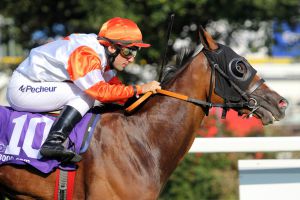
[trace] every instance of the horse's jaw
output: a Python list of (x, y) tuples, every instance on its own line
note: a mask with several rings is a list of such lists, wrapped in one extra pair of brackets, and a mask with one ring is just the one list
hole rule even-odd
[[(282, 97), (277, 93), (271, 90), (258, 90), (250, 96), (255, 99), (258, 102), (259, 106), (255, 111), (253, 116), (261, 120), (262, 124), (265, 125), (273, 124), (275, 121), (279, 121), (283, 119), (285, 116), (285, 112), (288, 106), (288, 104), (287, 100)], [(249, 116), (249, 113), (251, 113), (251, 110), (247, 109), (240, 112), (241, 114), (245, 114)]]
[(256, 117), (260, 119), (262, 121), (263, 125), (267, 125), (272, 124), (276, 121), (279, 121), (285, 117), (285, 112), (282, 112), (278, 113), (277, 111), (274, 115), (274, 112), (270, 111), (271, 110), (266, 109), (263, 107), (259, 108), (255, 113)]
[(263, 108), (259, 108), (255, 113), (254, 117), (255, 117), (261, 120), (262, 124), (265, 125), (273, 124), (275, 121), (279, 121), (279, 120), (275, 118), (272, 114), (272, 113), (267, 110)]

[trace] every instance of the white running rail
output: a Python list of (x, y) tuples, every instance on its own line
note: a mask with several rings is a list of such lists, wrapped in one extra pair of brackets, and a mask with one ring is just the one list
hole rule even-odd
[(240, 137), (206, 138), (196, 138), (192, 146), (189, 151), (191, 153), (215, 153), (238, 152), (269, 152), (292, 151), (300, 151), (300, 137), (294, 136), (288, 137)]

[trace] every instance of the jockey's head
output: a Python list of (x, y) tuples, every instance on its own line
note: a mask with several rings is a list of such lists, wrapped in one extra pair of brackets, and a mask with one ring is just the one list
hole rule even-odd
[(98, 37), (99, 42), (105, 47), (106, 53), (108, 57), (109, 63), (112, 66), (116, 58), (120, 54), (124, 58), (133, 61), (136, 54), (139, 49), (145, 47), (149, 47), (150, 44), (143, 43), (142, 38), (142, 34), (139, 28), (136, 23), (128, 19), (116, 17), (109, 20), (103, 24), (99, 32)]

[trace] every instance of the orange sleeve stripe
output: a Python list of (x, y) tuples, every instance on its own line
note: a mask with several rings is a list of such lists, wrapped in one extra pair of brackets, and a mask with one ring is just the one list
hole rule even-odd
[(122, 84), (112, 85), (111, 85), (108, 83), (102, 81), (100, 82), (99, 82), (85, 91), (85, 92), (93, 98), (96, 99), (101, 102), (114, 102), (127, 99), (133, 96), (134, 94), (134, 90), (132, 86), (126, 86)]
[(81, 77), (83, 77), (88, 73), (96, 69), (102, 70), (101, 69), (101, 61), (98, 55), (92, 48), (85, 46), (80, 46), (71, 53), (69, 57), (67, 70), (69, 74), (72, 81), (73, 81)]

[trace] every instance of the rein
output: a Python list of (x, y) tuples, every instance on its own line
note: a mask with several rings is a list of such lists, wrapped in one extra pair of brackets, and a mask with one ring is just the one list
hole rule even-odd
[[(245, 91), (241, 89), (238, 85), (234, 83), (226, 73), (221, 69), (219, 65), (209, 58), (205, 52), (204, 53), (207, 59), (212, 70), (211, 71), (209, 94), (208, 93), (207, 101), (205, 101), (189, 97), (185, 95), (165, 90), (157, 90), (157, 94), (161, 94), (188, 102), (193, 103), (194, 105), (206, 108), (205, 112), (207, 116), (210, 108), (214, 107), (218, 107), (223, 108), (222, 118), (226, 117), (227, 110), (231, 108), (242, 108), (247, 107), (251, 109), (250, 113), (246, 117), (252, 116), (255, 111), (261, 107), (258, 102), (255, 98), (249, 97), (251, 94), (265, 82), (262, 78), (259, 80), (251, 87)], [(212, 82), (215, 75), (215, 70), (224, 77), (242, 97), (245, 101), (235, 102), (229, 102), (224, 99), (224, 103), (211, 103), (211, 97), (213, 88), (213, 84)], [(145, 94), (135, 102), (124, 110), (128, 112), (131, 112), (143, 102), (150, 97), (154, 93), (148, 92)], [(201, 43), (196, 49), (196, 50), (192, 57), (194, 57), (200, 53), (203, 49), (203, 45)]]
[[(189, 102), (201, 107), (207, 107), (211, 108), (213, 107), (232, 108), (239, 108), (247, 106), (249, 107), (250, 106), (248, 102), (232, 103), (214, 103), (208, 102), (201, 100), (189, 97), (185, 95), (173, 92), (166, 90), (160, 89), (162, 90), (157, 90), (157, 94), (161, 94), (188, 102)], [(130, 113), (131, 112), (142, 103), (152, 95), (154, 94), (151, 92), (147, 92), (135, 102), (125, 109), (125, 111)]]

